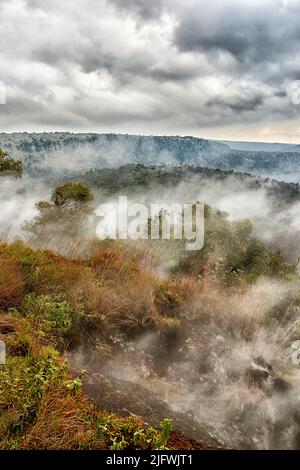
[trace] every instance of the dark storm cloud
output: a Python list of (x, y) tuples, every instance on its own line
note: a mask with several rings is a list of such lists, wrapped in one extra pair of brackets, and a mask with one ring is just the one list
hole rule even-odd
[(246, 58), (246, 51), (249, 51), (250, 44), (253, 48), (253, 44), (244, 32), (242, 33), (235, 28), (230, 24), (226, 27), (223, 25), (214, 33), (202, 31), (199, 25), (199, 21), (193, 16), (189, 16), (181, 24), (177, 31), (176, 38), (176, 42), (180, 49), (184, 51), (189, 51), (189, 50), (205, 52), (212, 50), (221, 50), (229, 52), (238, 59)]
[(221, 98), (217, 98), (208, 102), (207, 106), (211, 107), (228, 108), (235, 112), (240, 113), (254, 111), (258, 108), (262, 106), (264, 102), (263, 96), (254, 96), (249, 98), (241, 97), (234, 97), (230, 99), (226, 100)]
[(204, 2), (194, 2), (193, 7), (185, 10), (176, 31), (176, 44), (182, 51), (223, 51), (232, 55), (238, 62), (242, 62), (245, 67), (254, 63), (278, 61), (283, 56), (299, 52), (300, 28), (299, 16), (300, 12), (296, 7), (296, 1), (287, 1), (273, 0), (246, 2), (231, 0), (217, 0), (204, 8)]
[(72, 129), (115, 130), (151, 133), (193, 133), (199, 129), (248, 124), (267, 123), (275, 119), (282, 122), (282, 130), (288, 121), (299, 117), (299, 107), (292, 105), (292, 96), (295, 91), (294, 82), (300, 79), (300, 2), (296, 0), (217, 0), (210, 2), (203, 0), (67, 0), (0, 0), (1, 17), (0, 28), (0, 80), (7, 88), (7, 106), (0, 108), (0, 125), (3, 130), (16, 126)]
[(284, 91), (278, 90), (280, 91), (275, 91), (274, 94), (275, 97), (281, 98), (285, 98), (287, 97), (287, 93), (288, 92)]

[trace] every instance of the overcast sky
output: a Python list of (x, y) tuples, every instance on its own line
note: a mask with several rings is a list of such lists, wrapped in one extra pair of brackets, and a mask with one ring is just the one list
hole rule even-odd
[(6, 89), (6, 104), (0, 104), (0, 131), (47, 131), (56, 130), (133, 133), (138, 134), (176, 134), (225, 139), (300, 142), (300, 0), (69, 0), (0, 0), (0, 99)]

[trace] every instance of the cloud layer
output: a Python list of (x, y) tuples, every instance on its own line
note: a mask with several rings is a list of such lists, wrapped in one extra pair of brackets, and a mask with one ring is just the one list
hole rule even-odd
[(2, 131), (29, 130), (119, 131), (133, 133), (190, 134), (224, 138), (248, 138), (300, 142), (299, 105), (295, 99), (300, 72), (300, 0), (218, 0), (211, 2), (200, 0), (82, 0), (61, 2), (57, 0), (0, 0), (0, 80), (6, 87), (6, 105), (0, 105), (0, 127)]

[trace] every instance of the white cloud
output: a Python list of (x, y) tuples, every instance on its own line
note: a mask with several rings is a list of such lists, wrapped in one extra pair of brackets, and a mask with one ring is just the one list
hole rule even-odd
[[(272, 0), (261, 2), (229, 0), (208, 3), (201, 0), (157, 0), (151, 3), (146, 0), (82, 0), (72, 1), (0, 0), (0, 79), (6, 86), (8, 103), (0, 108), (0, 130), (38, 130), (111, 131), (152, 133), (186, 133), (207, 135), (212, 132), (224, 138), (223, 128), (230, 127), (239, 139), (243, 136), (241, 129), (246, 125), (271, 126), (269, 136), (273, 137), (275, 130), (270, 123), (286, 126), (299, 117), (299, 107), (292, 104), (288, 92), (292, 83), (300, 78), (297, 68), (300, 59), (298, 17), (295, 2)], [(291, 139), (287, 133), (285, 141)]]

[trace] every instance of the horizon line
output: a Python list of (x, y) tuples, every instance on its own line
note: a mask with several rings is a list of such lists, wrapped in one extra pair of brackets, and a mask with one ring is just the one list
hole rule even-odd
[(262, 144), (281, 145), (296, 146), (300, 145), (299, 143), (296, 143), (277, 141), (253, 140), (233, 139), (212, 138), (202, 137), (194, 135), (184, 134), (139, 134), (123, 132), (107, 132), (87, 131), (51, 130), (45, 131), (0, 131), (0, 135), (28, 134), (30, 135), (34, 134), (38, 135), (45, 134), (62, 134), (85, 135), (91, 134), (96, 135), (116, 135), (136, 137), (164, 137), (187, 138), (191, 138), (195, 139), (228, 143), (232, 142), (235, 143), (243, 143)]

